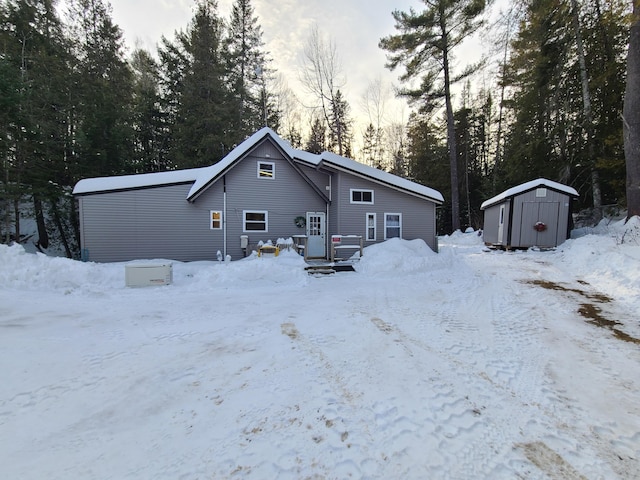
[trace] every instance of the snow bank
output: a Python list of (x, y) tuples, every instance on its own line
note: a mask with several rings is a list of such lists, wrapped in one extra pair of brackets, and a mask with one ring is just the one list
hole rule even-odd
[(369, 246), (364, 249), (363, 256), (360, 260), (354, 267), (357, 272), (364, 273), (368, 275), (393, 272), (399, 274), (421, 270), (428, 268), (434, 264), (438, 264), (437, 254), (432, 251), (423, 240), (418, 239), (409, 241), (395, 238), (381, 243)]
[(557, 253), (564, 267), (572, 272), (583, 280), (597, 286), (599, 290), (622, 301), (636, 305), (640, 312), (640, 299), (638, 295), (640, 291), (640, 229), (640, 218), (636, 216), (631, 218), (628, 222), (621, 220), (613, 223), (603, 220), (595, 227), (589, 229), (590, 233), (583, 232), (582, 236), (568, 240), (558, 247)]

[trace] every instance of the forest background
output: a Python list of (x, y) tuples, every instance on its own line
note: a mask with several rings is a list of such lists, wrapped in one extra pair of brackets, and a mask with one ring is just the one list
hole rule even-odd
[[(296, 147), (315, 153), (329, 150), (439, 190), (447, 199), (438, 212), (439, 234), (463, 227), (482, 228), (480, 203), (507, 188), (540, 176), (573, 186), (580, 194), (577, 209), (588, 211), (596, 222), (606, 208), (626, 207), (623, 108), (632, 6), (627, 0), (526, 0), (497, 13), (485, 0), (426, 0), (424, 11), (390, 12), (396, 22), (396, 34), (370, 40), (387, 52), (388, 68), (402, 72), (395, 93), (407, 99), (412, 110), (405, 122), (389, 118), (385, 111), (387, 88), (374, 80), (361, 99), (368, 116), (368, 125), (356, 126), (345, 93), (349, 87), (339, 60), (340, 47), (325, 37), (319, 25), (310, 30), (299, 75), (313, 101), (301, 102), (273, 66), (262, 40), (262, 28), (249, 0), (235, 0), (229, 18), (222, 17), (214, 0), (196, 0), (192, 20), (171, 38), (163, 37), (155, 53), (139, 47), (127, 55), (122, 30), (114, 23), (108, 0), (68, 0), (63, 12), (54, 0), (2, 0), (0, 4), (0, 236), (2, 243), (33, 241), (43, 251), (54, 241), (70, 257), (78, 258), (79, 234), (76, 206), (70, 191), (81, 178), (173, 170), (214, 164), (249, 135), (266, 124)], [(464, 41), (473, 35), (490, 38), (493, 46), (479, 63), (461, 65), (454, 60), (463, 56)], [(32, 240), (21, 234), (20, 221), (27, 203), (39, 230)]]

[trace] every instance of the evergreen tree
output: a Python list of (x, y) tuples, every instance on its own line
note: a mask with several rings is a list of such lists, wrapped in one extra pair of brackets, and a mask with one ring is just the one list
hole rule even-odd
[(227, 72), (234, 115), (230, 126), (239, 141), (263, 126), (276, 127), (277, 118), (269, 118), (273, 115), (272, 102), (267, 90), (267, 82), (270, 72), (267, 68), (266, 54), (262, 51), (264, 44), (262, 38), (262, 31), (255, 16), (250, 0), (234, 0), (225, 51), (227, 58)]
[[(427, 98), (431, 99), (444, 98), (447, 118), (447, 141), (449, 153), (451, 184), (451, 203), (452, 227), (455, 231), (460, 225), (457, 162), (457, 154), (455, 138), (455, 127), (451, 88), (453, 83), (470, 75), (476, 68), (472, 66), (458, 76), (454, 76), (452, 63), (454, 50), (482, 25), (478, 19), (485, 9), (485, 0), (422, 0), (427, 8), (418, 14), (411, 8), (408, 13), (395, 10), (393, 14), (399, 34), (389, 36), (380, 40), (380, 47), (389, 52), (387, 67), (393, 69), (402, 64), (406, 70), (400, 79), (405, 80), (421, 77), (420, 89), (414, 90), (405, 90), (405, 94), (417, 101), (423, 101)], [(434, 105), (425, 105), (428, 110)]]
[(627, 76), (624, 105), (624, 143), (626, 163), (627, 211), (627, 220), (634, 216), (640, 216), (640, 6), (637, 1), (634, 1), (628, 54), (627, 59)]
[(2, 11), (2, 68), (7, 74), (7, 78), (1, 82), (7, 88), (9, 96), (5, 99), (8, 109), (2, 116), (7, 128), (2, 134), (5, 155), (3, 164), (5, 193), (14, 203), (15, 238), (20, 238), (20, 226), (19, 203), (23, 195), (31, 195), (38, 232), (36, 244), (39, 248), (46, 249), (49, 243), (49, 231), (45, 223), (45, 210), (48, 202), (54, 206), (62, 192), (62, 186), (69, 184), (65, 159), (65, 145), (68, 116), (66, 102), (69, 80), (68, 49), (56, 11), (54, 2), (49, 0), (33, 1), (17, 0), (8, 4)]
[(351, 121), (349, 117), (349, 106), (347, 102), (343, 97), (341, 91), (337, 90), (335, 95), (331, 100), (329, 116), (329, 149), (335, 153), (347, 157), (351, 157)]
[(132, 154), (131, 147), (132, 131), (131, 126), (132, 82), (132, 73), (125, 58), (123, 35), (119, 27), (112, 22), (110, 5), (102, 0), (72, 0), (70, 6), (72, 23), (71, 30), (74, 39), (77, 63), (75, 67), (76, 75), (73, 102), (75, 106), (74, 145), (74, 153), (78, 162), (77, 177), (98, 176), (120, 174), (127, 171)]
[(154, 58), (145, 50), (139, 49), (134, 52), (131, 59), (131, 65), (134, 77), (133, 104), (132, 108), (133, 114), (133, 129), (134, 133), (132, 162), (130, 166), (132, 171), (137, 173), (163, 171), (169, 169), (167, 148), (163, 126), (163, 116), (161, 110), (161, 99), (159, 89), (159, 67)]
[(595, 159), (576, 170), (579, 176), (586, 166), (594, 165), (600, 180), (602, 205), (610, 205), (619, 202), (625, 195), (624, 174), (625, 168), (623, 139), (621, 122), (626, 73), (626, 55), (629, 42), (628, 13), (628, 2), (621, 0), (607, 2), (595, 1), (584, 3), (580, 20), (582, 29), (593, 122), (593, 143)]
[(311, 153), (318, 154), (323, 153), (326, 149), (326, 128), (323, 123), (321, 119), (316, 118), (312, 124), (309, 138), (306, 144), (305, 150)]
[[(415, 182), (429, 186), (441, 192), (446, 199), (450, 198), (450, 191), (451, 185), (447, 167), (448, 161), (446, 138), (442, 138), (441, 132), (446, 131), (443, 124), (433, 123), (428, 116), (418, 113), (414, 113), (410, 115), (407, 131), (408, 142), (407, 147), (408, 177)], [(441, 208), (437, 209), (437, 226), (439, 235), (451, 232), (451, 202), (446, 200)]]
[(223, 57), (224, 35), (224, 24), (217, 12), (217, 3), (212, 0), (200, 0), (193, 18), (187, 31), (177, 33), (175, 45), (165, 39), (160, 56), (163, 63), (164, 79), (167, 113), (171, 121), (171, 160), (180, 168), (185, 168), (209, 165), (218, 161), (231, 150), (238, 139), (238, 135), (232, 130), (233, 105), (230, 101), (229, 87), (226, 83), (226, 64)]
[(623, 25), (624, 14), (619, 1), (607, 3), (607, 11), (602, 11), (598, 0), (589, 4), (589, 8), (572, 11), (570, 1), (538, 0), (526, 3), (520, 30), (513, 44), (513, 53), (503, 80), (513, 93), (506, 103), (512, 113), (512, 120), (506, 135), (504, 168), (499, 172), (502, 188), (541, 176), (574, 185), (580, 193), (579, 205), (591, 206), (599, 203), (598, 198), (601, 192), (603, 203), (614, 203), (624, 195), (620, 179), (623, 171), (620, 118), (624, 75), (623, 52), (626, 42)]
[[(540, 177), (565, 182), (570, 164), (568, 144), (571, 138), (568, 111), (575, 111), (581, 97), (576, 84), (570, 84), (567, 72), (570, 39), (566, 25), (570, 15), (566, 3), (553, 0), (537, 0), (528, 3), (525, 20), (513, 45), (514, 50), (509, 67), (509, 77), (504, 80), (513, 88), (514, 93), (508, 104), (513, 108), (514, 121), (507, 136), (505, 148), (505, 157), (508, 161), (503, 185), (512, 185)], [(572, 101), (576, 104), (572, 109), (566, 109)]]
[(363, 158), (363, 163), (375, 167), (378, 163), (375, 156), (376, 148), (376, 132), (371, 122), (367, 127), (367, 128), (363, 135), (363, 146), (361, 151)]

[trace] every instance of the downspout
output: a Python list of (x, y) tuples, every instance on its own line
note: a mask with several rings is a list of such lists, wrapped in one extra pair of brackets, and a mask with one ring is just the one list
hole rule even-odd
[(223, 252), (224, 252), (223, 256), (226, 260), (227, 252), (227, 203), (226, 180), (226, 176), (223, 175)]
[(330, 207), (332, 195), (332, 175), (329, 175), (329, 193), (328, 197), (330, 202), (326, 202), (325, 208), (326, 212), (326, 222), (325, 229), (326, 233), (325, 242), (325, 251), (329, 256), (330, 242), (329, 240), (331, 236), (329, 232), (330, 218)]

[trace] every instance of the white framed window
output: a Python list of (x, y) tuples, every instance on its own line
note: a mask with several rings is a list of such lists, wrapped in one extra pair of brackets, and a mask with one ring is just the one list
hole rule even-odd
[(243, 210), (243, 232), (268, 232), (268, 211), (255, 211)]
[(269, 162), (257, 161), (257, 177), (264, 179), (275, 179), (275, 163)]
[(350, 202), (353, 204), (374, 204), (374, 190), (350, 189)]
[(221, 211), (217, 211), (211, 210), (210, 213), (210, 228), (211, 230), (215, 230), (222, 229), (222, 213)]
[(543, 198), (547, 196), (547, 189), (545, 188), (537, 188), (536, 191), (536, 197), (541, 198)]
[(385, 213), (385, 240), (392, 238), (402, 238), (402, 213)]
[(376, 213), (366, 213), (366, 241), (375, 241), (377, 236), (376, 233)]

